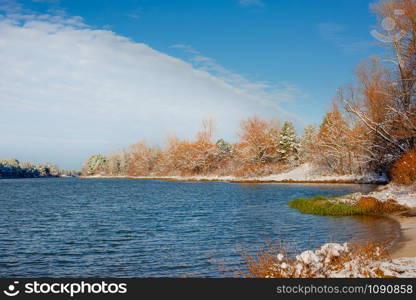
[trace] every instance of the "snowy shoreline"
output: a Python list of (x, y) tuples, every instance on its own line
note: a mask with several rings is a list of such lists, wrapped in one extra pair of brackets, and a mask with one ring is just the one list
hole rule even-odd
[(266, 176), (256, 177), (243, 177), (229, 176), (207, 175), (185, 176), (112, 176), (104, 175), (82, 176), (80, 178), (115, 178), (138, 179), (152, 179), (178, 181), (220, 181), (242, 183), (336, 183), (359, 184), (386, 184), (389, 180), (383, 175), (368, 174), (362, 175), (330, 175), (327, 170), (323, 170), (308, 163), (306, 163), (290, 171)]
[[(283, 254), (279, 252), (276, 256), (276, 262), (268, 268), (271, 275), (267, 275), (268, 278), (278, 277), (291, 278), (289, 277), (301, 278), (309, 277), (348, 278), (379, 277), (416, 278), (416, 257), (404, 257), (392, 258), (381, 255), (382, 250), (378, 247), (363, 253), (356, 253), (351, 245), (347, 243), (342, 244), (334, 243), (328, 243), (315, 250), (307, 250), (302, 252), (293, 259), (288, 258)], [(340, 263), (333, 263), (339, 259)]]
[[(301, 275), (301, 270), (306, 267), (312, 269), (312, 272), (318, 277), (348, 278), (351, 277), (355, 278), (362, 277), (379, 277), (383, 274), (381, 277), (389, 276), (401, 278), (416, 278), (416, 213), (411, 212), (392, 215), (390, 217), (400, 224), (401, 238), (397, 241), (395, 241), (393, 247), (388, 250), (388, 257), (378, 259), (370, 260), (352, 256), (350, 261), (341, 269), (333, 269), (327, 268), (325, 262), (342, 254), (348, 254), (350, 250), (349, 243), (340, 244), (334, 243), (323, 244), (318, 250), (307, 250), (296, 256), (298, 263), (296, 266), (299, 270), (299, 275)], [(284, 262), (283, 257), (279, 257), (283, 263), (276, 266), (279, 268), (286, 267)]]

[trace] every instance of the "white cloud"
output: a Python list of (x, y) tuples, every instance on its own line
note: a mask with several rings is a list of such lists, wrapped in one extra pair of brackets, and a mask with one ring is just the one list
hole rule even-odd
[(261, 0), (238, 0), (240, 5), (245, 6), (265, 6), (264, 2)]
[(248, 95), (261, 101), (267, 100), (272, 103), (287, 102), (293, 101), (296, 99), (307, 97), (299, 88), (292, 84), (285, 82), (270, 83), (268, 82), (260, 82), (249, 79), (245, 76), (238, 74), (227, 69), (217, 63), (214, 59), (205, 56), (191, 46), (182, 44), (177, 44), (170, 46), (173, 48), (181, 49), (189, 54), (189, 61), (195, 69), (201, 70), (213, 75), (218, 78)]
[(95, 152), (106, 152), (144, 138), (153, 143), (160, 143), (168, 133), (176, 133), (182, 137), (192, 137), (197, 129), (202, 118), (209, 116), (216, 118), (219, 136), (233, 140), (240, 119), (254, 114), (264, 117), (273, 117), (296, 120), (297, 117), (280, 109), (272, 97), (290, 98), (299, 95), (296, 87), (288, 84), (280, 84), (283, 88), (277, 90), (264, 83), (256, 83), (223, 68), (210, 59), (195, 53), (195, 63), (202, 64), (197, 68), (188, 63), (157, 51), (144, 44), (135, 42), (107, 30), (95, 30), (85, 25), (80, 17), (14, 14), (0, 17), (0, 100), (2, 138), (0, 142), (0, 157), (19, 157), (24, 160), (52, 160), (64, 167), (79, 167), (83, 159)]

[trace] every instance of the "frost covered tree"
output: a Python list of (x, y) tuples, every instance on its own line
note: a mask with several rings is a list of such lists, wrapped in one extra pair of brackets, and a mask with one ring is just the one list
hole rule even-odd
[(370, 146), (368, 143), (368, 138), (364, 129), (360, 123), (351, 122), (342, 112), (335, 103), (330, 111), (326, 114), (320, 128), (314, 143), (316, 151), (315, 153), (316, 161), (322, 165), (327, 167), (332, 173), (343, 174), (361, 174), (366, 167), (365, 164), (368, 159), (368, 150)]
[(217, 156), (223, 157), (229, 155), (233, 150), (233, 145), (230, 143), (229, 143), (222, 139), (220, 139), (216, 142), (217, 150)]
[(240, 156), (243, 161), (250, 163), (264, 163), (277, 161), (278, 155), (277, 145), (278, 145), (280, 129), (276, 120), (264, 120), (257, 117), (252, 117), (241, 121), (239, 137), (240, 137), (240, 142), (238, 146)]
[(129, 158), (127, 174), (133, 176), (143, 176), (150, 175), (155, 167), (156, 162), (159, 154), (159, 149), (155, 147), (148, 147), (145, 141), (141, 141), (129, 147)]
[(3, 177), (19, 177), (21, 176), (21, 172), (20, 163), (17, 159), (1, 159), (0, 162), (0, 176)]
[(93, 175), (103, 171), (107, 168), (107, 159), (104, 155), (98, 154), (96, 154), (87, 159), (87, 160), (84, 166), (84, 171), (83, 173), (87, 175)]
[(120, 160), (119, 155), (112, 155), (107, 158), (107, 171), (109, 174), (110, 175), (116, 176), (117, 175), (121, 175), (120, 164)]
[(348, 159), (345, 146), (348, 144), (348, 129), (349, 131), (348, 123), (341, 113), (337, 106), (334, 103), (332, 110), (326, 114), (320, 127), (316, 142), (318, 156), (322, 164), (327, 166), (331, 170), (336, 173), (343, 174), (345, 173), (345, 165)]
[(25, 178), (44, 177), (48, 177), (52, 176), (54, 177), (59, 176), (61, 172), (57, 166), (51, 163), (39, 164), (35, 165), (27, 162), (20, 163), (18, 159), (0, 159), (0, 177), (7, 178)]
[(316, 155), (316, 140), (317, 130), (315, 126), (313, 125), (308, 125), (304, 130), (303, 134), (300, 140), (299, 147), (299, 158), (301, 163), (310, 162), (314, 160)]
[(387, 59), (374, 58), (368, 63), (361, 64), (356, 71), (357, 78), (356, 85), (339, 90), (338, 97), (344, 103), (346, 110), (367, 128), (371, 133), (371, 149), (373, 158), (371, 163), (375, 168), (382, 169), (388, 168), (405, 153), (413, 149), (416, 145), (416, 29), (416, 0), (385, 0), (371, 6), (383, 26), (387, 19), (391, 25), (387, 28), (377, 28), (383, 31), (378, 37), (389, 51)]
[(37, 165), (36, 168), (39, 172), (41, 177), (46, 177), (50, 175), (50, 170), (48, 165), (44, 164), (39, 164), (41, 165)]
[(20, 167), (23, 171), (24, 169), (24, 177), (30, 178), (39, 177), (40, 175), (40, 173), (38, 169), (37, 170), (37, 166), (27, 162), (23, 162), (25, 163), (20, 163)]
[(293, 163), (299, 159), (298, 155), (299, 153), (299, 141), (296, 132), (292, 123), (288, 121), (286, 121), (283, 126), (280, 132), (279, 139), (279, 144), (278, 148), (279, 156), (280, 161), (287, 163)]

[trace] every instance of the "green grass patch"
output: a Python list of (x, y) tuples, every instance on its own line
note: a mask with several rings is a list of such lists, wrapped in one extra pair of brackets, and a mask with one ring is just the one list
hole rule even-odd
[(366, 215), (373, 214), (367, 210), (349, 203), (345, 203), (333, 201), (340, 197), (330, 197), (316, 196), (311, 198), (301, 198), (290, 201), (288, 204), (291, 207), (297, 209), (303, 213), (305, 213), (323, 216), (345, 216), (362, 215)]

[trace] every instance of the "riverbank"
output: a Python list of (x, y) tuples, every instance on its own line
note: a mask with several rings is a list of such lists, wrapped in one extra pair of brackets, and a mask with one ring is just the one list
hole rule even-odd
[(392, 258), (409, 257), (416, 257), (416, 192), (415, 187), (402, 185), (388, 184), (389, 185), (380, 186), (373, 191), (367, 194), (355, 193), (339, 197), (317, 197), (302, 199), (296, 199), (288, 203), (291, 207), (299, 210), (304, 213), (329, 216), (358, 215), (382, 215), (387, 216), (395, 220), (400, 225), (401, 231), (401, 236), (397, 243), (390, 250)]
[[(325, 197), (304, 199), (298, 199), (289, 203), (292, 207), (296, 208), (306, 213), (325, 215), (330, 215), (334, 212), (338, 215), (344, 212), (359, 215), (363, 213), (368, 214), (378, 214), (388, 216), (400, 224), (400, 238), (394, 242), (393, 246), (387, 250), (388, 256), (381, 259), (374, 257), (359, 271), (350, 272), (346, 267), (335, 272), (330, 272), (326, 274), (330, 277), (367, 276), (384, 277), (388, 276), (399, 277), (416, 277), (416, 192), (414, 186), (407, 186), (401, 185), (390, 184), (382, 186), (367, 194), (356, 193), (340, 197), (326, 198)], [(352, 260), (348, 265), (351, 270), (363, 263)], [(364, 210), (359, 206), (362, 204), (366, 205)], [(304, 251), (303, 256), (306, 255)]]
[(383, 175), (370, 174), (358, 175), (331, 175), (328, 170), (320, 168), (308, 163), (306, 163), (287, 172), (259, 177), (242, 177), (232, 176), (206, 175), (184, 176), (112, 176), (104, 175), (82, 176), (82, 178), (116, 178), (139, 179), (152, 179), (172, 181), (219, 181), (241, 183), (328, 183), (336, 184), (340, 183), (353, 184), (385, 184), (389, 180)]
[(293, 257), (287, 256), (285, 249), (277, 249), (269, 253), (260, 253), (255, 257), (249, 257), (245, 260), (248, 272), (247, 277), (274, 278), (317, 278), (321, 277), (334, 278), (416, 278), (416, 212), (411, 210), (407, 212), (388, 216), (400, 225), (401, 236), (397, 240), (391, 240), (380, 242), (370, 240), (365, 244), (350, 241), (343, 244), (333, 243), (327, 243), (318, 248), (304, 251)]

